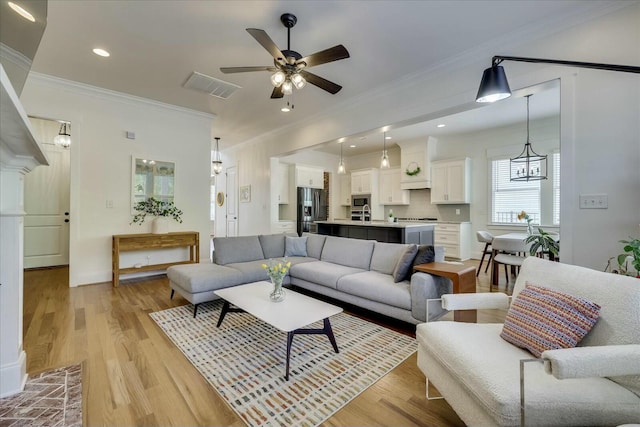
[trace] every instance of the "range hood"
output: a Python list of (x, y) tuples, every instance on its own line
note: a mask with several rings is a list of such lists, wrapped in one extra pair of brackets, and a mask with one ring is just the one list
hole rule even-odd
[(417, 189), (424, 189), (431, 188), (431, 167), (430, 162), (435, 150), (437, 142), (436, 138), (429, 136), (420, 141), (402, 142), (397, 143), (401, 149), (401, 179), (400, 184), (402, 190)]

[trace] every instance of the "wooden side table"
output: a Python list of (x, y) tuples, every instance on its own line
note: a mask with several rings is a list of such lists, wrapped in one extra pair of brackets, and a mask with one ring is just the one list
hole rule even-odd
[[(453, 281), (453, 293), (476, 293), (476, 271), (475, 267), (443, 262), (433, 262), (414, 266), (414, 270), (448, 278)], [(454, 320), (462, 322), (477, 323), (477, 310), (458, 310), (454, 312)]]
[[(199, 263), (199, 232), (188, 231), (186, 232), (176, 232), (164, 234), (150, 234), (152, 233), (138, 234), (113, 235), (112, 242), (112, 283), (114, 287), (119, 287), (119, 275), (147, 271), (162, 270), (174, 265), (194, 263)], [(139, 268), (132, 267), (126, 268), (120, 268), (119, 264), (120, 252), (156, 249), (176, 248), (179, 247), (189, 247), (189, 260), (178, 261), (174, 262), (150, 265), (145, 265)]]

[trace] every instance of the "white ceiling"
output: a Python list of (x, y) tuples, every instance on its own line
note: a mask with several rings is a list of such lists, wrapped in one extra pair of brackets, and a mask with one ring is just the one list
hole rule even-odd
[[(612, 1), (525, 1), (170, 1), (166, 0), (98, 1), (56, 0), (49, 2), (48, 24), (32, 67), (34, 71), (167, 103), (215, 115), (213, 136), (221, 136), (221, 148), (249, 140), (274, 129), (302, 120), (365, 92), (483, 46), (496, 44), (510, 34), (545, 25), (545, 31), (553, 32), (574, 18), (595, 12), (610, 5)], [(297, 14), (298, 22), (291, 32), (291, 48), (304, 56), (342, 43), (351, 53), (351, 58), (315, 67), (309, 70), (345, 87), (334, 96), (311, 85), (293, 93), (294, 111), (288, 114), (279, 111), (284, 101), (270, 99), (271, 89), (268, 72), (261, 72), (226, 75), (219, 71), (220, 67), (273, 64), (271, 57), (244, 29), (263, 28), (281, 49), (286, 49), (286, 30), (278, 19), (285, 11)], [(224, 100), (181, 87), (193, 70), (241, 86), (229, 99)], [(101, 58), (91, 52), (95, 46), (110, 50), (111, 58)], [(527, 110), (518, 108), (516, 113), (521, 116)]]

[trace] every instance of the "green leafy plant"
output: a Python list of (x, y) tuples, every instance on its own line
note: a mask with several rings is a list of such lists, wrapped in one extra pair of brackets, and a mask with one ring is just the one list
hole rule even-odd
[[(640, 275), (640, 239), (636, 238), (630, 238), (630, 240), (622, 240), (619, 242), (624, 244), (623, 250), (625, 252), (620, 254), (617, 257), (617, 261), (620, 268), (620, 273), (627, 275)], [(628, 264), (628, 257), (631, 256), (631, 264), (636, 272), (635, 274), (630, 271)]]
[(174, 205), (173, 201), (165, 202), (152, 197), (134, 204), (134, 210), (139, 211), (133, 218), (131, 224), (137, 224), (141, 225), (145, 220), (147, 215), (157, 217), (169, 217), (178, 222), (178, 223), (182, 223), (182, 217), (183, 212)]
[(540, 228), (538, 228), (538, 234), (530, 234), (525, 240), (526, 243), (531, 243), (530, 250), (530, 255), (536, 255), (540, 251), (551, 254), (556, 258), (560, 257), (559, 256), (559, 243), (555, 239), (553, 235), (547, 232)]
[[(405, 171), (406, 175), (410, 176), (414, 176), (418, 175), (421, 171), (421, 170), (420, 166), (416, 163), (415, 162), (411, 162), (407, 167)], [(414, 169), (410, 169), (411, 166), (415, 166), (415, 168)]]

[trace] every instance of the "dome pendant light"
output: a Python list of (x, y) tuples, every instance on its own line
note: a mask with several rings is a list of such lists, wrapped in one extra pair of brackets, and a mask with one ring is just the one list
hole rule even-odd
[(382, 169), (386, 169), (390, 168), (390, 163), (386, 148), (386, 133), (387, 132), (383, 133), (383, 150), (381, 160), (380, 168)]
[(535, 181), (547, 179), (547, 156), (536, 153), (533, 149), (530, 142), (529, 121), (529, 98), (533, 95), (527, 95), (527, 139), (523, 151), (516, 157), (510, 159), (510, 181)]
[(70, 123), (62, 122), (58, 135), (54, 139), (54, 144), (63, 148), (69, 148), (71, 144), (70, 129)]
[(219, 137), (215, 137), (215, 148), (213, 156), (212, 164), (212, 168), (215, 175), (219, 175), (222, 172), (223, 168), (220, 151), (219, 150), (219, 142), (220, 138)]
[(346, 169), (343, 158), (343, 144), (344, 143), (340, 142), (340, 159), (338, 167), (338, 172), (336, 172), (340, 175), (342, 175), (346, 174)]

